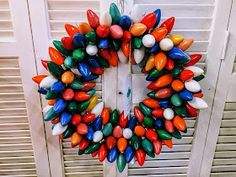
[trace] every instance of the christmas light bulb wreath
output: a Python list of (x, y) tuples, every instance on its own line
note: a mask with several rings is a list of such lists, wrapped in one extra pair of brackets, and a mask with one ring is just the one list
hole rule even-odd
[[(91, 10), (86, 11), (88, 22), (80, 23), (78, 27), (66, 23), (65, 28), (69, 36), (63, 37), (61, 41), (53, 40), (54, 48), (49, 46), (50, 61), (42, 60), (42, 64), (48, 71), (49, 75), (40, 75), (33, 77), (33, 81), (39, 84), (39, 93), (44, 94), (48, 104), (44, 109), (44, 120), (52, 122), (52, 135), (58, 135), (62, 139), (71, 138), (71, 147), (78, 147), (78, 154), (90, 154), (94, 157), (98, 156), (100, 163), (106, 159), (111, 163), (116, 161), (119, 172), (123, 171), (127, 163), (135, 160), (142, 166), (147, 155), (153, 158), (160, 153), (163, 144), (172, 149), (172, 138), (182, 139), (181, 132), (186, 133), (187, 129), (184, 117), (196, 117), (199, 109), (207, 108), (207, 103), (202, 99), (203, 95), (198, 81), (204, 79), (204, 72), (201, 68), (194, 66), (201, 58), (201, 54), (188, 54), (184, 52), (193, 44), (193, 39), (187, 39), (180, 35), (170, 34), (175, 21), (174, 17), (168, 18), (159, 25), (161, 14), (160, 8), (145, 15), (140, 22), (133, 22), (129, 16), (122, 16), (116, 5), (112, 3), (108, 12), (100, 18)], [(146, 80), (151, 82), (146, 88), (151, 90), (143, 101), (133, 108), (134, 115), (125, 116), (124, 111), (111, 110), (102, 102), (98, 102), (94, 80), (104, 73), (104, 69), (117, 66), (119, 61), (125, 63), (137, 64), (142, 68), (142, 72), (147, 74)]]

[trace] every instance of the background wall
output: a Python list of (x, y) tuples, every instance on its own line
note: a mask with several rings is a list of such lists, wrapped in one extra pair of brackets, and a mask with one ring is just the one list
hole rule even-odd
[[(154, 0), (126, 0), (117, 2), (123, 12), (128, 14), (132, 11), (138, 16), (158, 8), (162, 9), (162, 20), (172, 16), (177, 17), (173, 32), (194, 38), (195, 42), (188, 52), (193, 53), (200, 53), (204, 56), (198, 65), (206, 71), (206, 79), (201, 82), (210, 109), (201, 112), (198, 118), (188, 118), (187, 123), (189, 128), (187, 133), (182, 140), (174, 141), (173, 149), (164, 148), (162, 154), (154, 159), (147, 159), (143, 167), (139, 167), (137, 164), (131, 165), (120, 175), (117, 171), (115, 165), (106, 162), (102, 164), (88, 155), (84, 156), (77, 156), (77, 149), (71, 149), (69, 140), (59, 141), (57, 137), (52, 137), (49, 123), (44, 124), (42, 118), (42, 110), (44, 103), (36, 93), (37, 87), (31, 80), (32, 76), (45, 72), (40, 63), (41, 59), (49, 58), (47, 51), (52, 38), (58, 39), (65, 34), (64, 27), (65, 23), (75, 24), (86, 20), (86, 10), (90, 8), (99, 14), (107, 10), (111, 0), (0, 0), (0, 176), (37, 176), (41, 177), (102, 176), (154, 176), (170, 177), (183, 176), (197, 177), (214, 176), (236, 176), (236, 96), (235, 92), (236, 82), (235, 74), (236, 26), (236, 0)], [(118, 68), (108, 69), (103, 77), (96, 80), (99, 97), (113, 108), (122, 108), (122, 99), (118, 92), (122, 91), (123, 81), (131, 66), (120, 64)], [(137, 67), (132, 65), (133, 105), (137, 104), (143, 97), (146, 91), (142, 81), (146, 80)]]

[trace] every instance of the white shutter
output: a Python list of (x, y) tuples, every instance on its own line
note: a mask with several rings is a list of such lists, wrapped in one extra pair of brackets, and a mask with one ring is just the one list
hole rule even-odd
[(41, 118), (40, 102), (38, 94), (34, 94), (37, 92), (37, 85), (36, 88), (32, 82), (31, 77), (37, 74), (35, 67), (31, 33), (27, 5), (27, 0), (21, 0), (15, 1), (11, 0), (1, 0), (0, 3), (0, 176), (22, 177), (31, 176), (42, 176), (49, 177), (49, 168), (44, 131), (43, 122)]
[[(227, 4), (223, 5), (216, 0), (178, 0), (174, 1), (166, 0), (157, 0), (155, 1), (147, 0), (124, 1), (125, 13), (133, 11), (138, 15), (147, 13), (156, 9), (160, 8), (162, 12), (162, 20), (172, 16), (176, 17), (175, 24), (172, 33), (176, 34), (180, 34), (188, 38), (193, 38), (195, 41), (192, 47), (188, 48), (188, 53), (199, 53), (203, 55), (202, 59), (198, 65), (204, 69), (206, 73), (206, 78), (201, 83), (205, 97), (209, 105), (209, 109), (201, 112), (198, 118), (186, 118), (189, 129), (187, 134), (184, 134), (182, 140), (174, 140), (173, 149), (164, 148), (161, 154), (154, 159), (148, 158), (143, 167), (139, 167), (137, 164), (129, 166), (128, 173), (129, 176), (142, 176), (146, 175), (151, 176), (192, 176), (199, 176), (201, 164), (201, 159), (204, 151), (204, 144), (207, 133), (208, 124), (210, 119), (211, 111), (211, 106), (214, 96), (214, 92), (217, 80), (217, 75), (220, 65), (220, 61), (222, 44), (216, 42), (224, 39), (224, 35), (220, 36), (226, 28), (227, 22), (223, 22), (227, 19), (227, 13), (229, 10)], [(140, 70), (135, 65), (133, 68), (133, 104), (140, 102), (147, 92), (143, 85), (144, 76), (140, 74)], [(219, 9), (227, 11), (222, 15)]]
[[(127, 167), (122, 174), (117, 173), (116, 164), (104, 163), (104, 170), (101, 164), (95, 159), (93, 159), (89, 156), (77, 156), (77, 149), (70, 148), (69, 139), (61, 142), (56, 138), (51, 136), (51, 126), (47, 122), (46, 127), (48, 153), (51, 171), (51, 175), (56, 177), (71, 176), (102, 176), (104, 172), (104, 176), (164, 176), (209, 176), (211, 164), (215, 152), (210, 142), (214, 129), (215, 124), (213, 118), (214, 112), (211, 116), (213, 98), (214, 98), (219, 68), (221, 61), (221, 51), (223, 47), (226, 27), (232, 0), (177, 0), (173, 1), (167, 0), (124, 0), (124, 10), (126, 14), (132, 9), (139, 13), (143, 14), (157, 8), (162, 9), (162, 20), (172, 16), (176, 16), (176, 21), (173, 33), (181, 34), (187, 37), (191, 37), (195, 39), (194, 45), (189, 49), (188, 53), (200, 53), (204, 56), (198, 65), (206, 70), (206, 79), (201, 83), (203, 87), (209, 107), (207, 111), (202, 111), (197, 119), (188, 119), (187, 122), (189, 128), (187, 133), (182, 140), (174, 141), (174, 146), (171, 150), (164, 148), (162, 154), (155, 159), (147, 159), (143, 167), (138, 167), (137, 164), (130, 166), (128, 171)], [(51, 39), (59, 39), (65, 34), (64, 27), (65, 22), (75, 24), (80, 22), (86, 20), (86, 11), (89, 7), (99, 14), (100, 11), (107, 11), (111, 0), (106, 1), (102, 0), (40, 0), (36, 1), (32, 0), (28, 0), (29, 6), (32, 31), (34, 42), (36, 62), (39, 73), (45, 72), (40, 63), (40, 59), (44, 58), (48, 58), (47, 48), (50, 43)], [(118, 68), (107, 69), (103, 78), (97, 80), (97, 86), (98, 92), (106, 103), (113, 108), (117, 108), (122, 109), (122, 95), (117, 94), (122, 90), (123, 79), (130, 66), (120, 64)], [(145, 79), (137, 67), (133, 67), (132, 81), (134, 90), (133, 93), (133, 105), (141, 101), (147, 90), (143, 89), (143, 82)], [(235, 95), (233, 91), (234, 87), (231, 84), (228, 96), (228, 102), (232, 102)], [(220, 110), (218, 107), (224, 105), (224, 99), (223, 103), (215, 105), (221, 100), (216, 99), (218, 102), (214, 102), (213, 109)], [(226, 148), (227, 153), (222, 153), (222, 157), (226, 158), (228, 151), (231, 151), (229, 144)], [(222, 84), (221, 90), (225, 91), (226, 83), (218, 81)], [(217, 163), (213, 163), (212, 173), (215, 173)], [(220, 111), (216, 111), (218, 116), (217, 120), (222, 118)], [(211, 153), (212, 157), (206, 156), (208, 148)], [(215, 157), (217, 157), (219, 146), (217, 146)], [(225, 133), (223, 139), (219, 137), (219, 141), (223, 141), (226, 135)], [(0, 15), (0, 23), (4, 21)], [(8, 23), (8, 27), (6, 30), (12, 29)], [(235, 74), (226, 76), (233, 78)], [(235, 79), (231, 79), (231, 83), (235, 83)], [(14, 35), (9, 33), (9, 39)], [(211, 128), (207, 134), (208, 128), (208, 124)], [(201, 167), (202, 158), (204, 158), (202, 168)], [(217, 133), (214, 141), (217, 142)], [(203, 168), (209, 167), (208, 171)], [(219, 174), (224, 171), (218, 170)], [(227, 102), (225, 110), (227, 111)], [(231, 155), (235, 155), (233, 151)], [(222, 69), (228, 69), (227, 67)], [(118, 77), (118, 79), (113, 78)]]
[[(49, 59), (48, 50), (49, 45), (52, 45), (50, 41), (54, 39), (59, 40), (63, 37), (67, 35), (64, 26), (67, 22), (73, 25), (76, 25), (83, 21), (87, 21), (86, 14), (87, 9), (93, 9), (99, 16), (100, 6), (100, 0), (50, 0), (46, 1), (42, 0), (38, 0), (37, 2), (33, 0), (29, 0), (29, 7), (31, 15), (32, 33), (33, 33), (36, 58), (37, 58), (37, 65), (40, 73), (46, 72), (41, 65), (40, 59)], [(47, 139), (49, 158), (52, 176), (60, 177), (67, 176), (65, 177), (76, 176), (103, 176), (103, 165), (98, 160), (91, 157), (91, 155), (86, 155), (78, 156), (78, 148), (70, 148), (70, 139), (59, 141), (58, 137), (52, 136), (51, 131), (51, 127), (50, 122), (46, 123)], [(102, 95), (102, 80), (100, 77), (96, 82), (97, 95), (99, 96), (99, 101), (101, 101)]]

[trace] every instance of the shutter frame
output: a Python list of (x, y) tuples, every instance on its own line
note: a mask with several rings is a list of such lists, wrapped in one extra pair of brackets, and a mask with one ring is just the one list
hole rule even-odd
[[(173, 14), (178, 13), (173, 11), (174, 7), (178, 8), (184, 7), (186, 12), (182, 12), (177, 14), (176, 21), (177, 27), (172, 31), (177, 32), (186, 36), (195, 38), (195, 42), (188, 52), (191, 53), (199, 53), (203, 54), (203, 58), (198, 65), (198, 66), (202, 68), (207, 69), (206, 80), (204, 80), (202, 84), (204, 92), (207, 97), (207, 101), (210, 106), (213, 100), (214, 96), (212, 92), (215, 88), (216, 83), (217, 79), (217, 73), (220, 65), (220, 52), (214, 54), (213, 50), (222, 46), (219, 43), (216, 48), (209, 45), (214, 42), (213, 38), (217, 38), (215, 33), (217, 26), (213, 27), (215, 16), (210, 15), (216, 10), (214, 10), (216, 6), (222, 7), (220, 5), (212, 0), (206, 1), (199, 0), (197, 1), (181, 1), (170, 2), (166, 1), (158, 0), (154, 2), (152, 1), (134, 0), (129, 2), (125, 1), (125, 6), (126, 12), (130, 12), (131, 10), (135, 10), (135, 8), (140, 8), (139, 12), (151, 12), (148, 9), (162, 8), (164, 19), (168, 16), (175, 16)], [(203, 154), (204, 142), (202, 145), (201, 143), (207, 135), (206, 131), (208, 127), (209, 120), (211, 113), (211, 106), (205, 111), (201, 111), (198, 120), (194, 135), (194, 139), (190, 138), (193, 136), (195, 120), (193, 119), (191, 124), (193, 125), (193, 132), (188, 135), (184, 137), (184, 142), (191, 144), (193, 140), (192, 149), (190, 146), (189, 158), (191, 152), (191, 157), (189, 163), (186, 167), (179, 175), (187, 176), (199, 176), (201, 163), (196, 164), (195, 162), (201, 162), (202, 154)], [(213, 24), (206, 27), (197, 25), (195, 26), (196, 22), (193, 22), (197, 19), (198, 21), (203, 20), (204, 24), (207, 21)], [(133, 66), (133, 70), (135, 70), (136, 77), (139, 77), (140, 70), (134, 67)], [(185, 26), (181, 26), (184, 20), (191, 26), (189, 28), (185, 28)], [(162, 172), (156, 172), (158, 176), (165, 176), (169, 174)], [(167, 7), (172, 8), (172, 14), (169, 14), (165, 10)], [(201, 9), (205, 9), (195, 17), (193, 14)], [(208, 56), (207, 64), (206, 66), (205, 61), (207, 54)], [(183, 17), (190, 13), (191, 13), (188, 18)], [(218, 20), (227, 17), (226, 16), (216, 19)], [(192, 24), (189, 19), (194, 18)], [(138, 100), (134, 99), (136, 103), (141, 98), (141, 96)], [(183, 21), (179, 24), (177, 24), (179, 20)], [(154, 173), (145, 173), (147, 174), (154, 175)], [(176, 141), (176, 143), (181, 143), (181, 141)], [(145, 92), (143, 89), (139, 92)], [(141, 167), (138, 170), (142, 172)], [(178, 158), (179, 152), (176, 155)], [(162, 168), (157, 168), (158, 171)], [(185, 155), (181, 152), (183, 157)], [(128, 170), (131, 172), (132, 168)], [(222, 32), (225, 29), (221, 29)], [(216, 60), (217, 56), (219, 60)], [(200, 149), (197, 148), (199, 145)], [(145, 174), (143, 173), (139, 173), (139, 174)], [(219, 38), (216, 39), (219, 41)], [(185, 144), (181, 145), (184, 146)], [(134, 95), (135, 98), (135, 92)]]
[[(35, 0), (28, 0), (30, 15), (32, 35), (34, 40), (33, 40), (35, 51), (35, 60), (38, 71), (39, 74), (47, 73), (41, 64), (41, 59), (49, 58), (48, 57), (48, 49), (50, 42), (49, 23), (47, 11), (47, 2), (43, 0), (33, 1)], [(63, 177), (64, 177), (64, 168), (62, 164), (63, 163), (61, 151), (61, 145), (59, 140), (60, 139), (53, 136), (52, 137), (52, 132), (50, 122), (45, 122), (47, 123), (44, 123), (46, 134), (46, 139), (48, 155), (48, 159), (50, 166), (50, 172), (52, 176)], [(41, 97), (42, 103), (42, 107), (47, 106), (43, 97)], [(41, 9), (40, 11), (37, 9)]]
[[(29, 6), (31, 17), (32, 32), (34, 39), (35, 52), (38, 71), (40, 73), (45, 73), (45, 70), (42, 66), (40, 60), (45, 58), (50, 59), (48, 53), (48, 47), (52, 46), (51, 41), (53, 39), (59, 40), (65, 32), (63, 28), (64, 24), (61, 23), (70, 23), (72, 20), (72, 24), (79, 22), (82, 19), (78, 20), (73, 15), (76, 10), (77, 6), (72, 4), (80, 3), (80, 0), (47, 0), (49, 1), (41, 0), (37, 1), (29, 0)], [(91, 156), (78, 156), (77, 154), (78, 148), (70, 148), (70, 143), (66, 140), (60, 141), (58, 137), (52, 136), (51, 123), (45, 123), (47, 139), (47, 143), (50, 166), (52, 176), (62, 177), (67, 176), (67, 177), (79, 175), (84, 176), (87, 172), (89, 176), (102, 176), (102, 165), (98, 166), (98, 168), (92, 168), (94, 163), (99, 164), (98, 160), (93, 162), (92, 163), (89, 169), (87, 166), (78, 166), (78, 164), (83, 164), (83, 159), (86, 157), (90, 162)], [(98, 89), (97, 93), (99, 97), (99, 101), (101, 101), (102, 92), (101, 89), (102, 87), (101, 78), (95, 81), (97, 82), (96, 89)], [(83, 20), (85, 22), (86, 12), (87, 9), (78, 10), (83, 13)], [(55, 24), (56, 22), (59, 28), (60, 24), (60, 30), (55, 29)], [(65, 20), (63, 13), (68, 12)], [(92, 3), (93, 1), (99, 2), (98, 0), (88, 0)], [(55, 11), (57, 16), (51, 16)], [(42, 105), (46, 106), (46, 102), (44, 100)], [(81, 0), (81, 1), (86, 2), (86, 0)], [(54, 17), (58, 18), (55, 21)], [(97, 7), (98, 10), (101, 7)], [(42, 9), (39, 12), (38, 9)], [(71, 13), (73, 18), (71, 19)], [(43, 100), (45, 98), (40, 98)]]
[[(37, 75), (34, 59), (34, 55), (28, 10), (28, 5), (26, 0), (21, 0), (17, 1), (9, 0), (9, 7), (11, 15), (12, 29), (13, 35), (0, 43), (1, 56), (0, 56), (1, 67), (3, 68), (12, 70), (12, 72), (2, 70), (1, 74), (6, 81), (0, 83), (2, 89), (0, 95), (2, 99), (1, 106), (7, 115), (8, 116), (2, 115), (0, 120), (1, 124), (0, 131), (1, 129), (0, 142), (1, 140), (0, 155), (1, 167), (0, 174), (14, 176), (42, 176), (49, 177), (50, 175), (47, 153), (45, 137), (44, 131), (43, 120), (39, 119), (42, 115), (40, 105), (39, 95), (35, 94), (38, 88), (31, 80), (32, 76)], [(24, 21), (24, 26), (20, 25), (22, 21)], [(10, 90), (3, 91), (8, 88)], [(24, 43), (24, 49), (22, 46)], [(29, 65), (33, 68), (28, 67)]]
[[(232, 143), (230, 137), (235, 136), (234, 131), (231, 131), (231, 135), (229, 129), (236, 127), (235, 114), (235, 102), (236, 100), (234, 96), (236, 94), (232, 94), (232, 89), (234, 88), (234, 84), (236, 80), (233, 72), (232, 74), (235, 57), (235, 49), (236, 48), (232, 47), (236, 45), (235, 35), (236, 36), (235, 30), (236, 24), (234, 19), (236, 16), (235, 10), (236, 8), (236, 2), (228, 0), (223, 3), (219, 1), (219, 10), (221, 13), (218, 14), (222, 16), (222, 12), (226, 16), (225, 19), (224, 29), (230, 32), (229, 40), (226, 53), (224, 60), (222, 60), (220, 69), (219, 70), (219, 76), (215, 96), (211, 118), (208, 131), (205, 149), (203, 157), (203, 161), (200, 175), (223, 176), (227, 175), (231, 176), (235, 176), (235, 169), (233, 172), (230, 166), (227, 169), (225, 165), (220, 166), (216, 166), (214, 164), (219, 157), (225, 160), (231, 156), (235, 156), (236, 158), (234, 151), (228, 146), (223, 145), (228, 144), (235, 146), (235, 139)], [(227, 10), (223, 10), (221, 7), (224, 5)], [(222, 25), (222, 23), (219, 24)]]

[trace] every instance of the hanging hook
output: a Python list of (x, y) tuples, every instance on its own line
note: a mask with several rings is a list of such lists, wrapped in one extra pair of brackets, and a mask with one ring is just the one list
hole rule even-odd
[(118, 5), (119, 5), (121, 9), (121, 12), (123, 15), (124, 11), (124, 0), (118, 0)]

